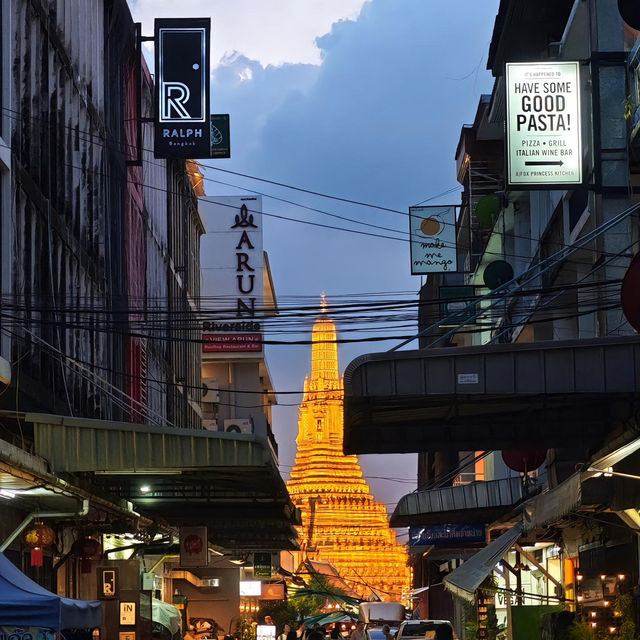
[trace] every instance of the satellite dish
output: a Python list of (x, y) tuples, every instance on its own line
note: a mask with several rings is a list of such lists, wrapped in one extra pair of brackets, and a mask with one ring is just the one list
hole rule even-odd
[(640, 2), (637, 0), (618, 0), (618, 8), (624, 22), (635, 30), (640, 30)]
[(624, 315), (631, 326), (638, 332), (640, 331), (640, 254), (637, 254), (633, 259), (623, 279), (621, 290), (621, 304)]
[(494, 225), (497, 218), (502, 208), (502, 200), (497, 194), (490, 194), (484, 196), (478, 200), (475, 209), (476, 219), (479, 225), (484, 229), (491, 229)]
[(483, 280), (485, 285), (492, 290), (496, 289), (507, 282), (513, 279), (514, 275), (512, 266), (507, 262), (503, 260), (497, 260), (488, 264), (485, 268), (483, 275)]

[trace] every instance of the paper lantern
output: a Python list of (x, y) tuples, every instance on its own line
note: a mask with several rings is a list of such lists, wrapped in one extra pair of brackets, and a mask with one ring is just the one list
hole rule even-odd
[(96, 560), (100, 557), (102, 550), (100, 542), (91, 536), (85, 536), (75, 541), (72, 546), (72, 550), (75, 555), (79, 556), (80, 560), (80, 573), (90, 573), (91, 569), (91, 561)]
[(42, 522), (36, 522), (25, 530), (23, 534), (23, 540), (25, 544), (31, 548), (31, 567), (41, 567), (43, 564), (43, 549), (54, 544), (56, 537), (55, 531), (50, 527)]

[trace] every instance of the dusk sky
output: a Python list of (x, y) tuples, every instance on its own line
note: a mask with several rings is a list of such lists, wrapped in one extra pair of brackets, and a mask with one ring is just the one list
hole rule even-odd
[[(212, 112), (230, 114), (232, 159), (205, 161), (205, 189), (208, 196), (245, 194), (247, 189), (397, 232), (367, 227), (263, 196), (264, 245), (269, 255), (279, 307), (300, 307), (326, 293), (329, 304), (358, 298), (379, 299), (382, 293), (394, 293), (394, 298), (416, 301), (421, 279), (410, 275), (407, 208), (431, 198), (429, 204), (459, 204), (454, 157), (462, 124), (472, 122), (480, 95), (491, 91), (492, 77), (484, 68), (499, 0), (233, 0), (129, 0), (135, 20), (143, 21), (143, 35), (153, 34), (153, 17), (200, 17), (209, 14), (212, 19)], [(416, 487), (416, 455), (360, 457), (376, 497), (392, 509), (398, 498)], [(299, 391), (311, 364), (309, 345), (272, 345), (266, 351), (276, 391)], [(282, 394), (274, 414), (274, 429), (280, 448), (281, 469), (285, 478), (294, 460), (298, 395)], [(383, 351), (397, 344), (397, 340), (339, 345), (342, 371), (359, 354)], [(219, 171), (230, 171), (395, 210), (391, 212), (320, 197)], [(294, 333), (271, 335), (280, 341), (309, 339), (313, 318), (294, 323)], [(279, 219), (274, 215), (379, 234), (380, 238)], [(363, 337), (377, 334), (385, 324), (367, 324), (360, 333), (341, 334), (341, 321), (336, 317), (339, 337)], [(390, 327), (385, 335), (406, 335), (411, 329)]]

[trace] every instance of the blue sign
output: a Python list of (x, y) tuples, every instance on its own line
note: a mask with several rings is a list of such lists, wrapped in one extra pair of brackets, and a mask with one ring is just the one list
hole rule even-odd
[(416, 527), (410, 527), (410, 547), (421, 547), (433, 545), (439, 546), (462, 545), (468, 543), (477, 543), (486, 541), (485, 525), (479, 524), (445, 524), (439, 525)]

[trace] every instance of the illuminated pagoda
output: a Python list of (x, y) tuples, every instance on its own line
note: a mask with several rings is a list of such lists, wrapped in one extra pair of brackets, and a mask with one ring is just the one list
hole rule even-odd
[(357, 456), (343, 454), (343, 383), (339, 373), (335, 323), (326, 315), (326, 303), (323, 296), (322, 313), (313, 326), (311, 378), (305, 378), (303, 399), (299, 412), (296, 459), (287, 484), (293, 503), (301, 510), (303, 524), (298, 530), (303, 558), (331, 563), (350, 587), (362, 597), (369, 597), (373, 592), (383, 600), (399, 601), (409, 587), (409, 572), (405, 547), (396, 541), (396, 534), (389, 526), (385, 505), (375, 500), (363, 475)]

